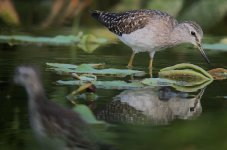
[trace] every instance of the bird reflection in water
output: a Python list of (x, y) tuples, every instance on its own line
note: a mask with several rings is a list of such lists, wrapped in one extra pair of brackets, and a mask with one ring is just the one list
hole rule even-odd
[(98, 118), (112, 123), (149, 123), (155, 125), (166, 125), (175, 119), (191, 119), (196, 118), (201, 115), (202, 109), (200, 101), (204, 92), (204, 89), (202, 89), (192, 95), (192, 93), (180, 92), (172, 90), (172, 88), (168, 87), (157, 87), (155, 88), (149, 88), (123, 91), (123, 92), (116, 96), (112, 102), (106, 106), (106, 108), (97, 114)]

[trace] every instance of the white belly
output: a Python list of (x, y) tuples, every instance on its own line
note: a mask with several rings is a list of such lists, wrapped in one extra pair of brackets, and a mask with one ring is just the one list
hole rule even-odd
[(124, 43), (130, 47), (136, 52), (142, 52), (149, 51), (153, 51), (155, 47), (154, 39), (154, 35), (150, 34), (150, 32), (149, 28), (146, 28), (146, 27), (142, 29), (139, 29), (129, 34), (122, 34), (122, 36), (117, 37)]
[(168, 39), (168, 36), (165, 36), (168, 34), (166, 29), (161, 30), (163, 31), (157, 30), (161, 27), (158, 26), (161, 24), (157, 24), (153, 23), (153, 24), (147, 26), (141, 29), (139, 29), (129, 34), (122, 34), (122, 36), (117, 37), (124, 43), (129, 46), (136, 52), (146, 52), (144, 51), (151, 52), (156, 51), (163, 47)]

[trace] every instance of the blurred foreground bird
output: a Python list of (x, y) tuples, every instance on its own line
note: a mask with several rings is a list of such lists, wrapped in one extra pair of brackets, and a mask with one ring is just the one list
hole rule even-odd
[[(120, 13), (105, 12), (96, 10), (91, 11), (91, 15), (112, 32), (116, 34), (121, 41), (130, 47), (131, 47), (133, 52), (130, 59), (128, 63), (128, 67), (131, 68), (135, 54), (139, 52), (148, 52), (150, 56), (149, 73), (152, 77), (152, 65), (155, 52), (163, 49), (184, 43), (190, 43), (196, 46), (209, 64), (210, 61), (203, 50), (201, 43), (203, 36), (203, 32), (200, 26), (196, 23), (192, 21), (186, 21), (179, 23), (175, 18), (164, 12), (156, 10), (133, 10)], [(172, 59), (170, 55), (169, 57), (170, 61)]]
[(90, 129), (87, 123), (82, 119), (78, 113), (62, 107), (51, 101), (46, 97), (38, 71), (32, 67), (26, 66), (21, 66), (16, 68), (15, 73), (14, 80), (16, 83), (25, 87), (28, 95), (29, 100), (28, 105), (30, 118), (29, 119), (31, 126), (39, 140), (40, 141), (45, 144), (45, 149), (49, 149), (48, 147), (49, 145), (52, 149), (67, 150), (93, 150), (102, 149), (101, 146), (105, 146), (105, 144), (98, 143)]

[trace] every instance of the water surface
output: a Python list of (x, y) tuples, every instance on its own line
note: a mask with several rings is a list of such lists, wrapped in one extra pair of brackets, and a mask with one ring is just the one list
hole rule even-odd
[[(126, 117), (116, 120), (106, 117), (100, 117), (100, 113), (108, 109), (117, 95), (122, 95), (123, 90), (108, 90), (98, 89), (96, 94), (100, 97), (94, 103), (92, 109), (99, 119), (104, 119), (117, 125), (107, 132), (112, 132), (117, 135), (113, 140), (120, 149), (136, 149), (134, 150), (143, 149), (194, 149), (227, 149), (227, 132), (226, 127), (227, 123), (226, 119), (227, 115), (227, 102), (225, 98), (226, 94), (227, 80), (222, 81), (215, 81), (205, 88), (199, 99), (198, 107), (199, 111), (191, 117), (186, 116), (186, 109), (192, 109), (189, 103), (191, 99), (197, 95), (200, 91), (196, 93), (180, 93), (171, 89), (172, 97), (162, 99), (159, 103), (160, 97), (160, 89), (147, 94), (154, 97), (148, 98), (148, 100), (157, 100), (154, 104), (161, 103), (167, 107), (166, 103), (171, 103), (166, 114), (169, 119), (157, 120), (154, 115), (156, 113), (155, 109), (160, 112), (162, 107), (158, 109), (153, 104), (150, 110), (154, 110), (151, 114), (147, 115), (144, 112), (144, 107), (139, 108), (124, 101), (123, 105), (118, 103), (119, 108), (127, 107), (130, 112), (124, 111)], [(39, 149), (31, 131), (28, 120), (27, 101), (27, 96), (23, 88), (16, 86), (12, 83), (12, 77), (15, 67), (21, 64), (33, 64), (39, 66), (43, 77), (44, 84), (48, 97), (57, 103), (71, 109), (72, 105), (64, 97), (77, 87), (67, 86), (60, 86), (55, 84), (56, 80), (65, 78), (52, 72), (46, 71), (46, 62), (52, 62), (78, 64), (85, 63), (105, 63), (108, 67), (121, 68), (125, 68), (131, 54), (131, 49), (121, 43), (104, 46), (98, 49), (93, 54), (88, 54), (78, 49), (68, 47), (32, 46), (27, 45), (21, 46), (10, 46), (3, 44), (0, 45), (0, 134), (0, 149), (9, 150), (15, 149), (19, 150), (31, 150)], [(190, 46), (185, 45), (157, 53), (154, 60), (154, 73), (156, 74), (161, 68), (173, 65), (178, 63), (189, 62), (200, 66), (206, 70), (219, 67), (226, 68), (227, 61), (225, 52), (217, 52), (207, 51), (207, 54), (211, 61), (211, 65), (208, 65), (197, 50)], [(135, 69), (143, 70), (147, 72), (149, 58), (146, 52), (136, 55), (134, 63)], [(132, 119), (134, 114), (142, 118), (152, 118), (145, 124), (139, 120), (139, 124), (135, 122), (126, 121), (128, 117)], [(180, 102), (190, 106), (184, 110), (184, 115), (173, 113), (179, 111), (184, 107), (175, 103), (176, 97), (181, 97)], [(136, 91), (128, 91), (133, 94)], [(147, 95), (139, 93), (143, 96)], [(142, 100), (146, 99), (142, 97)]]

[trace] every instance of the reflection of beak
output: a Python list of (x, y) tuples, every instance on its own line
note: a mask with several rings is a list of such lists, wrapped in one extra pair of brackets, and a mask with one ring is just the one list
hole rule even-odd
[(210, 61), (207, 56), (202, 47), (200, 43), (197, 43), (196, 47), (197, 45), (197, 47), (200, 51), (203, 57), (204, 57), (208, 64), (210, 64)]

